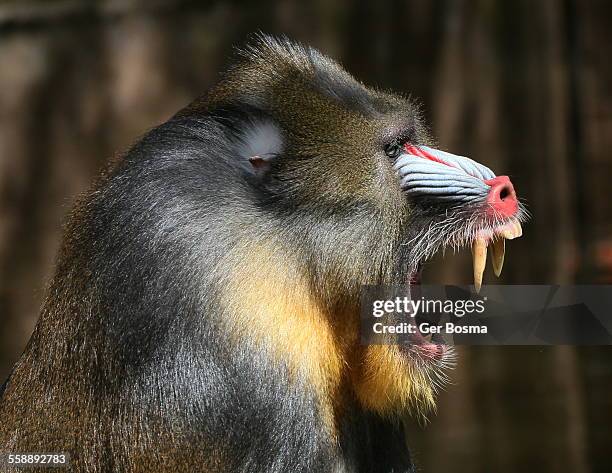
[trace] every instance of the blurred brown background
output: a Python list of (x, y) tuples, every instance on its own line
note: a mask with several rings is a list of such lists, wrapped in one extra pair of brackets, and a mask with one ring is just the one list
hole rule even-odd
[[(428, 119), (441, 147), (476, 159), (509, 176), (534, 215), (522, 238), (509, 244), (504, 283), (612, 283), (612, 205), (610, 189), (612, 174), (612, 62), (609, 57), (612, 35), (612, 3), (604, 1), (478, 1), (440, 0), (353, 2), (347, 0), (285, 1), (36, 1), (0, 1), (0, 381), (5, 378), (22, 350), (35, 323), (61, 233), (61, 221), (77, 195), (86, 189), (102, 163), (208, 88), (216, 80), (233, 48), (255, 31), (282, 33), (317, 47), (341, 61), (348, 70), (367, 83), (410, 93), (422, 101)], [(612, 472), (612, 349), (606, 347), (576, 348), (479, 347), (463, 349), (453, 385), (441, 396), (438, 414), (425, 429), (410, 420), (411, 444), (423, 472)], [(426, 267), (425, 282), (471, 282), (470, 264), (466, 255), (455, 255)]]

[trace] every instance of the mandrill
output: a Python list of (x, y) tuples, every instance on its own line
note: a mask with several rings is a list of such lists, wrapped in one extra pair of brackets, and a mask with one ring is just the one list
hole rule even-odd
[(69, 472), (288, 472), (365, 473), (414, 471), (399, 416), (433, 409), (435, 388), (453, 354), (448, 346), (361, 345), (359, 334), (359, 297), (362, 284), (416, 284), (424, 261), (445, 246), (473, 246), (475, 286), (480, 285), (489, 246), (495, 271), (501, 271), (505, 240), (520, 236), (524, 212), (510, 180), (467, 158), (432, 149), (417, 108), (403, 97), (367, 88), (317, 50), (263, 35), (249, 46), (217, 86), (148, 134), (105, 170), (70, 215), (56, 267), (39, 320), (26, 348), (0, 392), (0, 453), (40, 452), (69, 454)]

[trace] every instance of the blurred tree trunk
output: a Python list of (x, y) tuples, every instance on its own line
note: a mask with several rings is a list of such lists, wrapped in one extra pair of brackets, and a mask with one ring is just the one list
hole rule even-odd
[[(587, 192), (592, 201), (601, 201), (602, 190), (589, 188), (598, 179), (586, 174), (580, 126), (590, 122), (580, 114), (585, 95), (599, 107), (592, 90), (573, 90), (583, 68), (582, 37), (568, 36), (567, 29), (579, 23), (581, 33), (588, 29), (586, 17), (578, 16), (572, 2), (511, 2), (501, 3), (448, 1), (444, 13), (446, 26), (431, 103), (434, 114), (432, 120), (441, 148), (472, 156), (511, 176), (520, 194), (525, 195), (537, 224), (526, 226), (525, 238), (508, 244), (508, 257), (502, 282), (571, 283), (578, 277), (579, 263), (586, 263), (593, 229), (602, 228), (603, 220), (591, 219), (580, 192)], [(605, 411), (607, 422), (612, 411), (609, 399), (586, 402), (584, 369), (590, 362), (573, 347), (529, 348), (461, 348), (460, 365), (454, 378), (457, 384), (441, 397), (438, 417), (434, 417), (425, 437), (417, 428), (411, 434), (421, 452), (422, 464), (437, 471), (465, 471), (489, 471), (504, 472), (531, 471), (536, 464), (538, 471), (604, 471), (612, 466), (599, 451), (594, 461), (588, 445), (601, 445), (602, 420), (594, 430), (584, 407)], [(440, 282), (470, 282), (470, 255), (438, 260), (427, 271)], [(612, 360), (609, 348), (589, 349), (589, 356)], [(601, 42), (592, 42), (593, 54), (601, 53)], [(588, 22), (599, 23), (607, 15), (589, 17)], [(607, 205), (607, 201), (594, 203), (595, 209)], [(592, 430), (601, 437), (592, 444)], [(609, 172), (600, 174), (599, 179), (611, 177)], [(582, 270), (589, 279), (588, 267)]]

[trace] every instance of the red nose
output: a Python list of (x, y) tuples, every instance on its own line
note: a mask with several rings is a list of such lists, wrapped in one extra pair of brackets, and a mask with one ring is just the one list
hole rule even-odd
[(508, 176), (499, 176), (485, 181), (485, 183), (490, 186), (490, 189), (487, 198), (487, 203), (489, 204), (491, 213), (496, 216), (505, 217), (509, 217), (515, 214), (518, 209), (518, 202), (514, 188)]

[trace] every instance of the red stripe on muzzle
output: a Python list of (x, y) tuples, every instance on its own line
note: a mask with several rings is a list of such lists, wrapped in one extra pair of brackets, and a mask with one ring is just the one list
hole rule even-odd
[(408, 143), (404, 145), (405, 150), (410, 154), (442, 164), (452, 167), (456, 167), (444, 161), (425, 151), (420, 148)]

